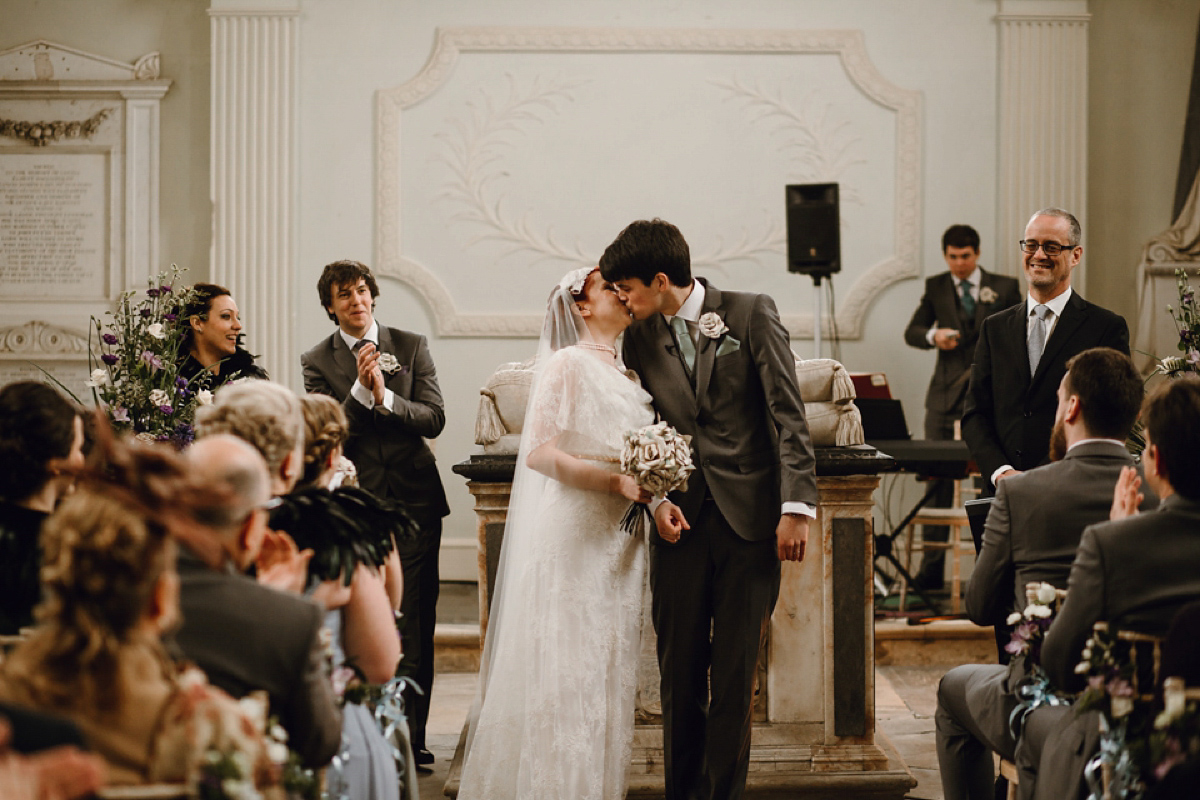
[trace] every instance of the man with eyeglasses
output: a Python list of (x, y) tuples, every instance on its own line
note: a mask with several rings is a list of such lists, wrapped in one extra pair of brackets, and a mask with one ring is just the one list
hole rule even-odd
[(1020, 243), (1028, 289), (1027, 301), (987, 318), (981, 328), (962, 421), (962, 433), (982, 474), (989, 479), (991, 491), (1001, 479), (1046, 463), (1057, 403), (1056, 392), (1071, 357), (1092, 347), (1109, 347), (1129, 355), (1128, 327), (1123, 317), (1086, 301), (1071, 289), (1071, 274), (1082, 258), (1080, 222), (1070, 213), (1059, 208), (1045, 208), (1033, 214)]

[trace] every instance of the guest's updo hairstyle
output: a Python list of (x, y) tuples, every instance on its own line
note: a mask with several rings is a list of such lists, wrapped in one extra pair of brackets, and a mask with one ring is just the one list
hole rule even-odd
[(147, 612), (158, 581), (174, 562), (172, 534), (189, 528), (182, 507), (196, 490), (188, 485), (183, 461), (169, 448), (112, 441), (110, 437), (103, 442), (102, 464), (92, 464), (80, 477), (78, 488), (43, 525), (41, 577), (46, 596), (35, 612), (39, 625), (26, 643), (3, 664), (3, 673), (23, 678), (38, 706), (52, 708), (80, 704), (104, 712), (120, 708), (119, 652)]
[(1166, 471), (1166, 478), (1176, 492), (1189, 500), (1200, 501), (1200, 376), (1187, 375), (1164, 381), (1146, 400), (1141, 412), (1149, 442), (1156, 446)]
[(328, 395), (318, 394), (308, 394), (300, 397), (305, 426), (303, 472), (298, 487), (314, 485), (324, 470), (330, 455), (349, 438), (349, 424), (341, 404)]
[(53, 388), (40, 382), (19, 381), (0, 388), (0, 498), (12, 502), (22, 501), (40, 491), (50, 478), (48, 463), (54, 459), (64, 459), (69, 456), (74, 439), (77, 408)]
[(185, 295), (185, 300), (178, 314), (178, 323), (181, 327), (182, 335), (181, 353), (185, 353), (192, 345), (194, 332), (190, 325), (192, 317), (207, 321), (211, 310), (213, 301), (217, 298), (223, 296), (231, 296), (231, 291), (227, 288), (213, 283), (195, 283)]
[(196, 428), (198, 438), (219, 433), (228, 433), (248, 443), (260, 452), (272, 474), (278, 473), (286, 457), (303, 444), (303, 416), (299, 399), (288, 389), (278, 384), (263, 380), (249, 380), (227, 386), (218, 393), (213, 404), (199, 408), (196, 413)]
[(325, 266), (317, 285), (320, 302), (333, 322), (338, 323), (337, 316), (328, 310), (333, 304), (333, 294), (340, 287), (348, 284), (352, 286), (357, 285), (360, 280), (365, 280), (373, 300), (379, 296), (378, 285), (369, 267), (360, 262), (346, 259), (333, 262)]

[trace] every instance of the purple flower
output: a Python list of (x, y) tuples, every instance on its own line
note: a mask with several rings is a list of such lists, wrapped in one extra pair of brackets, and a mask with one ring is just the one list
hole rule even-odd
[(108, 365), (114, 365), (118, 363), (119, 359), (117, 355), (113, 354), (102, 354), (100, 358), (102, 362)]
[(139, 310), (140, 315), (144, 318), (149, 318), (153, 313), (151, 309), (147, 308), (143, 308)]
[(106, 333), (101, 336), (103, 342), (109, 345), (113, 345), (117, 344), (119, 340), (117, 336), (111, 333)]
[(188, 382), (187, 379), (179, 375), (175, 380), (175, 385), (181, 388), (186, 387)]
[(150, 287), (146, 292), (147, 295), (152, 298), (157, 298), (161, 293), (158, 288)]
[(1193, 349), (1188, 352), (1187, 359), (1188, 362), (1194, 365), (1200, 364), (1200, 350)]
[(161, 358), (149, 350), (144, 350), (140, 356), (140, 361), (150, 367), (151, 371), (155, 371), (162, 368), (163, 364)]
[(169, 416), (173, 413), (173, 408), (169, 405), (159, 405), (158, 410), (163, 414)]
[(112, 411), (112, 420), (115, 422), (130, 422), (130, 417), (128, 409), (122, 407), (118, 407)]
[(1181, 300), (1183, 304), (1189, 304), (1193, 301), (1194, 295), (1194, 291), (1191, 287), (1187, 287), (1181, 294)]
[(173, 322), (177, 321), (178, 317), (175, 313), (168, 313), (163, 316), (164, 321), (169, 322)]
[(169, 285), (161, 285), (158, 290), (164, 295), (172, 293), (172, 287)]

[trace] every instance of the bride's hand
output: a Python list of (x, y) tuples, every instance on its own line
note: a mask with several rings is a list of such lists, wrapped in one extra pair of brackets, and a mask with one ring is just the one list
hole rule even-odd
[(620, 495), (633, 502), (644, 503), (649, 503), (653, 496), (648, 491), (639, 486), (633, 478), (626, 475), (614, 474), (610, 479), (609, 489), (611, 493)]

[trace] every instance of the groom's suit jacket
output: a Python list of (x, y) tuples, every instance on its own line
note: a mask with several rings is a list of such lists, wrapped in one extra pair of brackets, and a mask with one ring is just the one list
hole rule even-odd
[(384, 498), (400, 502), (420, 524), (438, 520), (450, 513), (433, 454), (424, 439), (439, 436), (445, 424), (445, 412), (434, 365), (424, 335), (378, 325), (378, 352), (394, 355), (400, 367), (392, 373), (384, 372), (385, 386), (395, 395), (392, 407), (368, 409), (350, 395), (357, 377), (356, 358), (338, 330), (301, 356), (306, 392), (327, 394), (342, 402), (350, 423), (350, 436), (345, 446), (345, 455), (356, 465), (360, 486)]
[[(710, 493), (724, 517), (740, 538), (758, 542), (774, 535), (783, 502), (798, 501), (818, 506), (814, 456), (795, 375), (795, 361), (773, 300), (767, 295), (722, 291), (699, 278), (706, 290), (702, 313), (716, 312), (730, 330), (719, 339), (698, 336), (694, 388), (680, 359), (669, 326), (660, 313), (633, 323), (624, 335), (623, 353), (626, 364), (638, 374), (662, 417), (682, 434), (691, 435), (696, 468), (685, 492), (671, 492), (671, 497), (690, 521), (696, 519), (706, 493)], [(738, 339), (739, 345), (726, 344), (722, 355), (717, 355), (726, 339)]]
[(979, 267), (980, 295), (995, 293), (996, 299), (990, 302), (977, 301), (973, 315), (967, 315), (963, 307), (954, 277), (949, 271), (927, 278), (923, 296), (905, 331), (905, 341), (911, 346), (922, 349), (933, 349), (926, 336), (934, 325), (956, 329), (960, 334), (958, 346), (950, 350), (938, 350), (935, 368), (926, 395), (926, 408), (933, 412), (957, 417), (961, 415), (980, 328), (988, 316), (1021, 302), (1019, 285), (1016, 279), (988, 272)]
[(1057, 389), (1066, 371), (1066, 361), (1088, 348), (1105, 346), (1129, 355), (1128, 327), (1123, 317), (1087, 301), (1074, 291), (1046, 342), (1036, 373), (1030, 376), (1026, 331), (1026, 303), (1018, 304), (983, 320), (962, 421), (962, 434), (982, 475), (987, 478), (1006, 463), (1023, 472), (1046, 462), (1057, 405)]

